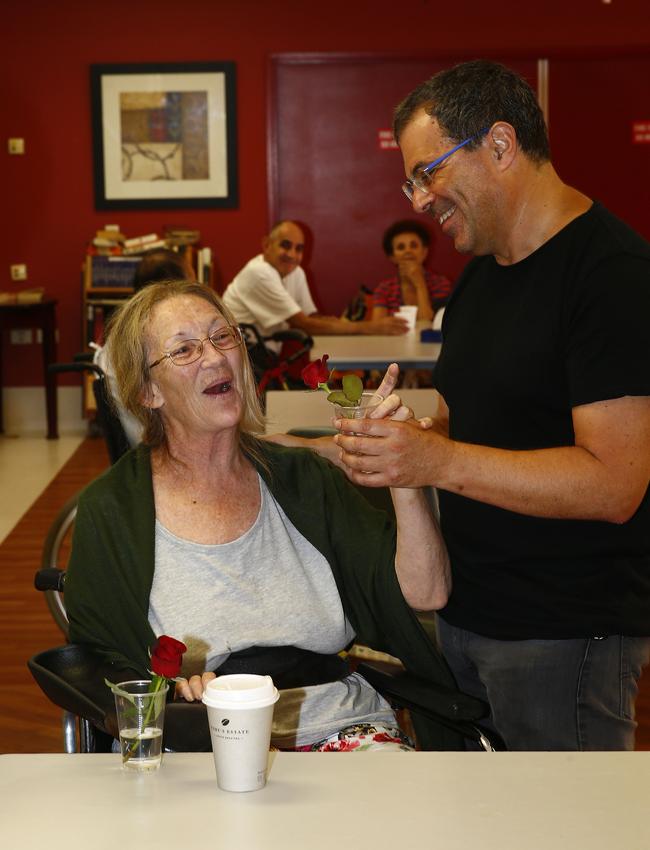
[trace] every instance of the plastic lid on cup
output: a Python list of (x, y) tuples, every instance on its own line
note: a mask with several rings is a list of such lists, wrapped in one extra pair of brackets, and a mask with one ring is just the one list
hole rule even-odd
[(205, 705), (210, 707), (227, 709), (236, 708), (261, 708), (275, 703), (279, 698), (279, 693), (271, 677), (267, 675), (245, 674), (232, 674), (219, 676), (208, 683), (204, 691), (202, 700)]

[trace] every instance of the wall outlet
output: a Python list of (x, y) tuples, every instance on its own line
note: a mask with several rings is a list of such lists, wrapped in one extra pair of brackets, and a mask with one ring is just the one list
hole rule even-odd
[(27, 329), (14, 329), (10, 330), (10, 343), (17, 345), (32, 345), (33, 337), (32, 329)]
[(24, 264), (14, 264), (10, 266), (11, 279), (15, 281), (27, 279), (27, 266)]
[(25, 152), (25, 143), (23, 138), (8, 138), (8, 150), (9, 154), (16, 155), (23, 155)]

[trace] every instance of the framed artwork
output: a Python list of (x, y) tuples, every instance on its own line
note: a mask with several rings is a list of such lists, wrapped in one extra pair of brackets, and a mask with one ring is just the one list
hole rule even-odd
[(236, 134), (235, 66), (233, 62), (209, 63), (114, 65), (91, 65), (91, 82), (95, 200), (95, 209), (234, 208), (238, 203)]

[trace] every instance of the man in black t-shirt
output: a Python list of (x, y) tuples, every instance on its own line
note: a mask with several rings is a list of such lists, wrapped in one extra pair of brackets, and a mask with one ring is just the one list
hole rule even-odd
[[(510, 749), (633, 749), (636, 685), (650, 654), (650, 405), (650, 245), (600, 205), (561, 181), (551, 162), (545, 123), (534, 93), (520, 76), (496, 63), (475, 60), (441, 72), (414, 90), (396, 110), (394, 127), (408, 178), (403, 187), (415, 210), (433, 216), (459, 252), (475, 254), (457, 284), (443, 322), (443, 348), (434, 376), (441, 399), (435, 421), (341, 423), (337, 440), (351, 480), (368, 486), (438, 487), (442, 527), (452, 566), (453, 591), (439, 619), (442, 648), (461, 688), (488, 701), (491, 721)], [(428, 608), (427, 592), (414, 586), (406, 599), (415, 608)]]

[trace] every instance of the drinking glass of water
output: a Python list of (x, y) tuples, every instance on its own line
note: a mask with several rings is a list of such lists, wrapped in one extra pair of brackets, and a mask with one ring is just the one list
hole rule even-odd
[(160, 767), (162, 756), (162, 743), (165, 705), (168, 686), (166, 682), (153, 689), (153, 683), (149, 680), (133, 680), (120, 683), (112, 686), (116, 707), (123, 769), (142, 772), (154, 771)]

